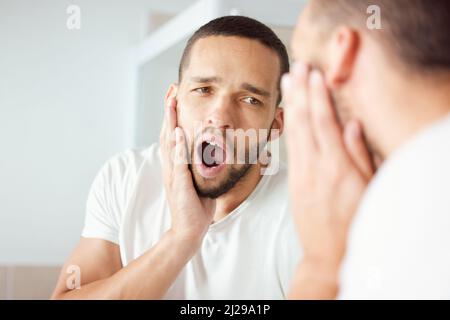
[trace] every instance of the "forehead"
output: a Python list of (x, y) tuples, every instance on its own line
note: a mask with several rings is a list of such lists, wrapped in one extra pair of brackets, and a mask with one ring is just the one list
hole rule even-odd
[(272, 86), (277, 83), (280, 75), (280, 61), (276, 52), (256, 40), (238, 37), (224, 36), (210, 36), (196, 41), (191, 50), (188, 62), (185, 71), (185, 76), (219, 76), (229, 81), (236, 80), (236, 81), (256, 83), (266, 86)]
[(306, 5), (304, 9), (303, 9), (298, 17), (297, 22), (295, 26), (294, 33), (292, 37), (291, 42), (292, 52), (294, 56), (294, 59), (298, 59), (301, 58), (300, 55), (302, 51), (302, 45), (300, 44), (304, 43), (305, 33), (307, 33), (307, 30), (308, 26), (306, 22), (306, 18), (308, 5)]
[(294, 60), (308, 60), (309, 52), (313, 49), (315, 37), (317, 32), (316, 27), (313, 22), (311, 18), (311, 4), (307, 3), (298, 18), (292, 39), (291, 44), (293, 56)]

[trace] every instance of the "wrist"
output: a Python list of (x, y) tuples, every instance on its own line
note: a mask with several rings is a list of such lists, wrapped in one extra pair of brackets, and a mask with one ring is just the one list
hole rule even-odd
[(203, 234), (193, 233), (185, 231), (181, 231), (171, 228), (167, 232), (176, 244), (189, 251), (197, 251), (200, 247), (203, 240), (204, 235)]
[(322, 276), (326, 275), (326, 278), (332, 279), (336, 279), (339, 277), (340, 267), (340, 262), (333, 259), (324, 258), (312, 256), (305, 256), (301, 262), (299, 266), (309, 270), (315, 274), (322, 275)]
[(306, 257), (300, 262), (293, 280), (291, 291), (289, 295), (289, 299), (299, 299), (303, 300), (314, 299), (324, 299), (328, 300), (335, 299), (338, 293), (339, 283), (339, 268), (325, 261), (319, 260), (315, 258)]

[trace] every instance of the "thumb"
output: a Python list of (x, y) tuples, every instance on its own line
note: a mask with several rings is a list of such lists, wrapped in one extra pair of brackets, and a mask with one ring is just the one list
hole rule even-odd
[(174, 162), (174, 166), (173, 170), (175, 179), (183, 177), (189, 172), (187, 166), (189, 162), (185, 136), (183, 131), (180, 127), (176, 127), (175, 130), (176, 142), (175, 149)]

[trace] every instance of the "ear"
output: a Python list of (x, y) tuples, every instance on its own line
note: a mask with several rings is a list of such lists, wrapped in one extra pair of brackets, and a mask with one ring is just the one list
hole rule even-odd
[[(272, 124), (271, 129), (274, 129), (279, 130), (278, 136), (279, 138), (282, 134), (284, 129), (284, 112), (283, 108), (279, 107), (276, 107), (274, 120), (273, 120)], [(272, 136), (270, 134), (269, 138), (270, 142), (272, 140)]]
[(327, 83), (331, 88), (335, 88), (341, 85), (348, 80), (352, 73), (357, 56), (360, 44), (360, 35), (356, 30), (343, 26), (334, 31), (327, 49), (328, 62), (328, 69), (326, 73)]
[(166, 93), (165, 98), (165, 106), (167, 106), (169, 99), (177, 99), (178, 88), (178, 84), (173, 83), (173, 84), (170, 85)]

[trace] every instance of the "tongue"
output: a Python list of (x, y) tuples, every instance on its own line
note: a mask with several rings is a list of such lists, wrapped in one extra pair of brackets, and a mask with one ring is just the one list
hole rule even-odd
[(210, 167), (216, 166), (224, 162), (225, 157), (224, 150), (217, 146), (208, 145), (208, 147), (204, 149), (203, 159), (205, 164)]

